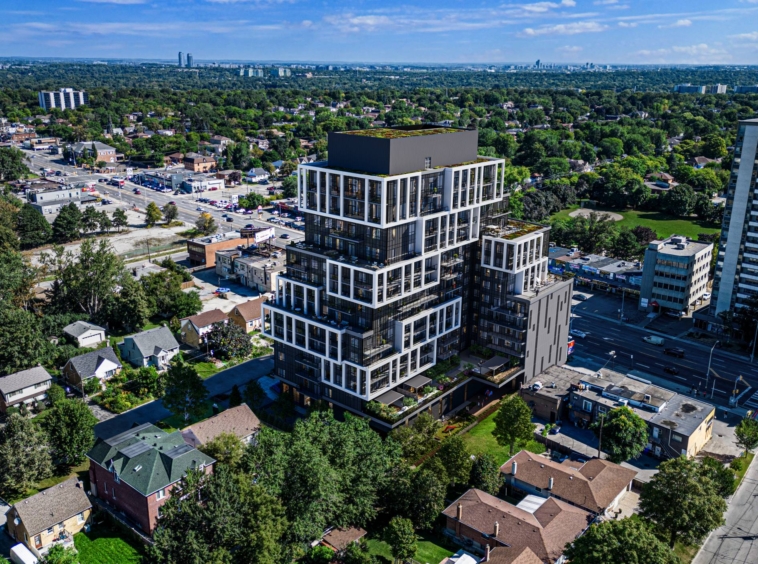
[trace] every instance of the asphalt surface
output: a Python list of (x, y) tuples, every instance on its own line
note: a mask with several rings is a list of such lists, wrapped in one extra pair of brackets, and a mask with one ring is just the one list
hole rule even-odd
[[(726, 402), (731, 395), (737, 378), (741, 375), (747, 383), (739, 382), (737, 388), (741, 394), (748, 386), (758, 391), (758, 365), (723, 354), (718, 348), (713, 350), (711, 368), (719, 375), (706, 378), (710, 351), (687, 342), (664, 337), (664, 345), (658, 346), (645, 342), (642, 337), (652, 334), (645, 329), (617, 321), (603, 320), (584, 314), (575, 314), (572, 329), (578, 329), (586, 333), (586, 337), (575, 337), (575, 353), (609, 362), (607, 367), (634, 369), (655, 375), (677, 384), (690, 386), (698, 389), (710, 398), (713, 391), (714, 401)], [(683, 358), (667, 355), (663, 350), (668, 347), (684, 349), (685, 353)], [(678, 369), (678, 374), (671, 374), (664, 371), (668, 366)], [(743, 396), (741, 404), (750, 398), (752, 390)], [(615, 358), (611, 359), (611, 350), (616, 352)]]
[(730, 501), (725, 516), (725, 525), (712, 532), (697, 555), (693, 560), (693, 564), (749, 564), (758, 562), (758, 514), (758, 504), (755, 500), (758, 496), (758, 464), (754, 462), (748, 470), (739, 488)]
[[(220, 191), (208, 191), (201, 194), (176, 194), (159, 192), (127, 181), (122, 189), (98, 180), (111, 178), (118, 175), (98, 174), (84, 174), (83, 170), (64, 164), (59, 157), (30, 151), (24, 151), (31, 159), (31, 170), (38, 173), (42, 167), (69, 173), (65, 178), (67, 182), (92, 180), (98, 182), (96, 189), (103, 197), (111, 200), (114, 204), (129, 208), (136, 207), (143, 211), (152, 200), (161, 208), (172, 201), (176, 202), (179, 212), (179, 219), (193, 226), (201, 213), (208, 212), (213, 216), (219, 227), (219, 232), (238, 230), (248, 224), (252, 224), (256, 227), (271, 227), (272, 223), (267, 220), (276, 216), (267, 211), (260, 214), (245, 215), (233, 213), (196, 201), (201, 197), (218, 200), (227, 199), (230, 194), (245, 195), (249, 192), (267, 193), (267, 189), (257, 185), (244, 185)], [(281, 226), (275, 225), (277, 240), (283, 246), (286, 242), (303, 240), (303, 232)], [(140, 196), (133, 192), (134, 188), (140, 188)], [(228, 222), (225, 215), (231, 216), (234, 221)], [(184, 169), (172, 169), (178, 173)]]

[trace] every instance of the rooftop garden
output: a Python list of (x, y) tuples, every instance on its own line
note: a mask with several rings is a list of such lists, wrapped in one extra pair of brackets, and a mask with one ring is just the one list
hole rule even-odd
[(502, 238), (508, 240), (513, 240), (547, 228), (545, 226), (538, 224), (523, 222), (515, 220), (509, 220), (504, 227), (484, 228), (484, 234), (487, 235)]
[(434, 127), (427, 128), (409, 129), (379, 128), (348, 131), (341, 132), (344, 134), (384, 139), (396, 139), (430, 135), (452, 133), (461, 132), (466, 130), (454, 128)]

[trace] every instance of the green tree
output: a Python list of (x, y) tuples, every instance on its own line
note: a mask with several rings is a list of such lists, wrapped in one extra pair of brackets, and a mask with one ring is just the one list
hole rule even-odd
[(722, 525), (724, 521), (723, 515), (726, 510), (726, 502), (719, 495), (712, 481), (700, 471), (699, 463), (682, 456), (662, 462), (659, 470), (643, 488), (640, 498), (640, 515), (652, 521), (668, 534), (670, 548), (674, 547), (676, 541), (680, 539), (689, 544), (699, 543), (709, 532)]
[(23, 152), (13, 147), (0, 147), (0, 183), (5, 183), (17, 180), (26, 176), (30, 172), (24, 161), (25, 157)]
[(45, 244), (49, 242), (52, 236), (52, 227), (42, 214), (37, 211), (34, 207), (27, 203), (23, 205), (18, 213), (17, 224), (17, 229), (20, 242), (21, 248), (26, 249), (34, 248)]
[(371, 553), (366, 540), (364, 539), (357, 543), (351, 543), (345, 550), (342, 560), (343, 564), (375, 564), (375, 559)]
[(75, 549), (72, 546), (66, 547), (60, 544), (52, 546), (45, 556), (40, 560), (40, 564), (79, 564), (79, 558)]
[(168, 225), (177, 219), (179, 215), (179, 210), (177, 206), (173, 204), (166, 204), (163, 208), (163, 218)]
[(630, 260), (640, 255), (641, 251), (641, 247), (632, 231), (628, 228), (622, 228), (615, 239), (613, 244), (612, 251), (614, 256), (626, 260)]
[(747, 417), (742, 419), (735, 429), (735, 434), (737, 438), (737, 445), (745, 449), (745, 458), (747, 458), (748, 451), (755, 449), (758, 445), (758, 422), (757, 420)]
[(48, 347), (48, 343), (41, 332), (38, 318), (32, 313), (8, 304), (0, 304), (0, 326), (4, 328), (0, 332), (0, 375), (6, 375), (35, 366), (39, 363)]
[(244, 396), (245, 402), (254, 410), (261, 406), (266, 397), (265, 393), (259, 382), (256, 380), (249, 380), (245, 387)]
[(151, 201), (146, 208), (146, 212), (145, 219), (147, 227), (151, 227), (155, 225), (163, 217), (163, 213), (160, 209), (155, 202)]
[(473, 462), (471, 469), (469, 481), (470, 486), (481, 490), (492, 495), (496, 495), (500, 488), (502, 481), (500, 474), (500, 468), (495, 459), (490, 453), (479, 453)]
[(204, 453), (213, 458), (218, 462), (229, 466), (235, 469), (241, 462), (245, 447), (241, 440), (235, 434), (223, 432), (210, 441), (198, 448)]
[(500, 446), (508, 446), (510, 454), (512, 457), (515, 446), (520, 443), (524, 443), (532, 439), (535, 427), (531, 420), (532, 413), (530, 409), (520, 396), (516, 395), (512, 395), (503, 399), (494, 420), (495, 426), (492, 433)]
[(431, 470), (423, 468), (414, 473), (410, 481), (410, 487), (406, 494), (406, 499), (408, 503), (405, 515), (412, 521), (415, 528), (420, 529), (431, 529), (436, 519), (445, 508), (446, 486)]
[(82, 463), (95, 441), (94, 426), (98, 423), (98, 419), (94, 416), (85, 402), (79, 399), (57, 401), (43, 421), (43, 426), (47, 433), (54, 453), (58, 459), (71, 466)]
[(662, 205), (665, 211), (670, 214), (679, 217), (687, 217), (691, 215), (694, 209), (695, 201), (695, 194), (692, 188), (685, 184), (680, 184), (666, 191), (662, 198)]
[(407, 562), (413, 559), (417, 551), (417, 537), (413, 527), (413, 523), (409, 519), (405, 519), (400, 517), (394, 517), (389, 523), (384, 531), (384, 539), (390, 547), (391, 553), (396, 562)]
[(120, 290), (117, 295), (112, 296), (107, 314), (107, 321), (114, 327), (120, 327), (128, 331), (135, 331), (144, 327), (148, 320), (150, 311), (148, 300), (142, 285), (126, 272), (120, 279)]
[(607, 159), (617, 159), (624, 153), (624, 145), (622, 140), (617, 138), (607, 138), (600, 141), (599, 145), (600, 153)]
[(208, 391), (203, 381), (198, 374), (195, 368), (184, 362), (175, 360), (167, 372), (165, 394), (163, 398), (163, 405), (176, 416), (180, 417), (186, 422), (193, 418), (198, 419), (203, 416), (207, 409)]
[(467, 449), (465, 441), (460, 435), (454, 435), (445, 439), (439, 449), (436, 455), (443, 464), (446, 470), (451, 484), (464, 484), (468, 482), (471, 470), (472, 464), (471, 456)]
[(161, 374), (152, 366), (141, 366), (134, 372), (131, 379), (137, 392), (140, 397), (153, 397), (157, 398), (162, 396), (165, 391), (165, 377)]
[(639, 416), (626, 406), (623, 406), (612, 410), (599, 420), (592, 424), (591, 428), (598, 437), (602, 434), (602, 442), (601, 447), (608, 455), (608, 459), (617, 464), (639, 456), (648, 443), (648, 430), (647, 423)]
[(730, 468), (714, 458), (707, 456), (701, 460), (700, 466), (701, 472), (713, 482), (719, 495), (724, 498), (728, 497), (735, 492), (737, 484), (734, 473)]
[(47, 391), (47, 399), (53, 406), (62, 401), (66, 400), (66, 394), (64, 390), (60, 385), (56, 384), (52, 384)]
[(128, 219), (126, 213), (123, 209), (119, 208), (113, 211), (112, 220), (113, 226), (117, 228), (118, 232), (120, 232), (122, 227), (128, 227)]
[(62, 207), (52, 226), (52, 231), (53, 239), (59, 243), (66, 243), (78, 239), (80, 236), (82, 214), (78, 207), (72, 202)]
[(31, 303), (34, 298), (34, 289), (39, 273), (39, 269), (31, 265), (29, 258), (16, 251), (5, 250), (0, 252), (0, 263), (2, 267), (0, 271), (0, 300), (6, 304), (12, 304), (18, 307), (29, 309)]
[(195, 290), (187, 292), (180, 292), (173, 297), (172, 308), (173, 316), (180, 318), (183, 318), (195, 315), (202, 310), (203, 306), (199, 293)]
[(403, 456), (408, 462), (413, 463), (419, 459), (436, 445), (435, 436), (442, 424), (429, 413), (421, 413), (411, 425), (403, 425), (396, 428), (390, 433), (390, 437), (399, 444), (402, 450)]
[(88, 233), (94, 231), (98, 228), (99, 224), (99, 212), (92, 206), (86, 206), (81, 218), (81, 227), (83, 231)]
[(702, 151), (703, 156), (713, 159), (718, 159), (727, 156), (727, 147), (724, 138), (717, 134), (712, 134), (704, 136), (703, 140)]
[(18, 414), (11, 414), (7, 419), (5, 426), (0, 429), (0, 467), (4, 468), (0, 475), (0, 483), (4, 489), (20, 493), (24, 492), (37, 482), (49, 477), (52, 473), (52, 462), (50, 454), (50, 448), (43, 430), (36, 425), (33, 421)]
[(516, 219), (523, 219), (524, 215), (524, 194), (523, 190), (518, 190), (513, 192), (509, 198), (508, 202), (509, 206), (509, 211), (512, 217)]
[(232, 322), (219, 322), (213, 324), (212, 329), (206, 334), (206, 341), (208, 349), (212, 355), (223, 360), (235, 358), (245, 358), (252, 353), (252, 344), (251, 337), (247, 334), (243, 328)]
[(209, 212), (202, 212), (198, 218), (195, 223), (196, 229), (202, 233), (202, 234), (207, 235), (211, 234), (217, 231), (218, 227), (214, 219)]
[(627, 518), (620, 520), (608, 520), (592, 525), (585, 534), (566, 545), (564, 554), (569, 561), (576, 564), (603, 564), (614, 563), (637, 564), (680, 564), (680, 558), (656, 537), (646, 524), (638, 519)]
[(288, 176), (283, 180), (281, 184), (282, 194), (284, 198), (292, 198), (297, 196), (297, 178), (293, 176)]
[(98, 229), (102, 232), (109, 233), (110, 229), (113, 227), (113, 223), (111, 219), (105, 211), (99, 211), (97, 219)]
[(229, 408), (240, 406), (242, 402), (242, 398), (240, 390), (237, 384), (234, 384), (230, 393), (229, 400)]
[(299, 561), (303, 564), (328, 564), (335, 558), (335, 551), (326, 546), (321, 545), (317, 545), (310, 548), (307, 552)]
[(18, 235), (13, 231), (4, 225), (0, 225), (0, 251), (17, 251), (20, 247), (20, 241)]

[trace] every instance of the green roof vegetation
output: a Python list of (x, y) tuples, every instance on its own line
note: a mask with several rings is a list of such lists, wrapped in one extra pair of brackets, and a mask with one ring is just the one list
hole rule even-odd
[(361, 130), (345, 131), (340, 133), (344, 134), (384, 139), (395, 139), (430, 135), (461, 132), (466, 130), (454, 128), (434, 127), (429, 128), (411, 129), (377, 128)]

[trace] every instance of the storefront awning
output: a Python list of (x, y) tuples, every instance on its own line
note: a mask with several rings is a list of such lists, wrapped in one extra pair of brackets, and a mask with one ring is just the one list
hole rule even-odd
[(403, 395), (397, 392), (393, 391), (389, 391), (384, 394), (374, 400), (385, 405), (391, 405), (403, 398)]
[(422, 388), (431, 382), (431, 379), (422, 375), (418, 375), (403, 383), (404, 386), (417, 389)]

